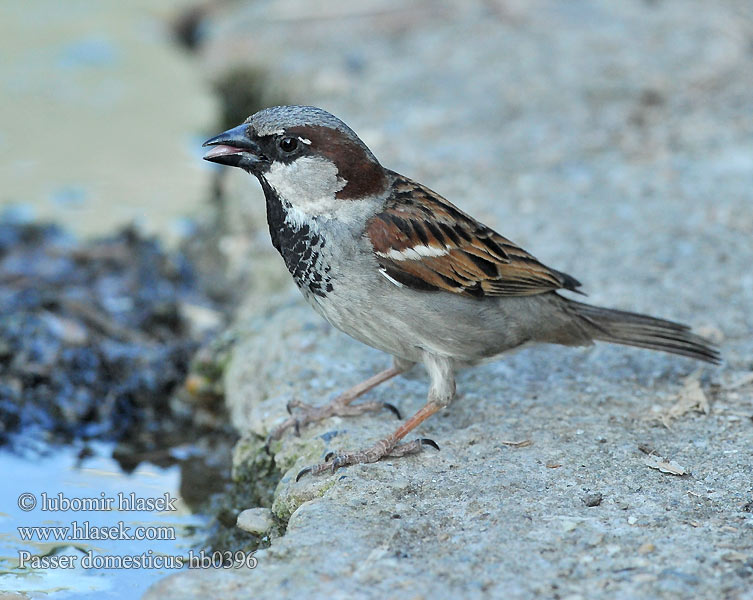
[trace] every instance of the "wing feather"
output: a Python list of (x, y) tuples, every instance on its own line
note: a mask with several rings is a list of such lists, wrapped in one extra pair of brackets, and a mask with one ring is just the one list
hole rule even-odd
[(581, 284), (571, 276), (547, 267), (520, 247), (474, 219), (431, 190), (409, 179), (393, 173), (392, 194), (383, 211), (370, 219), (367, 225), (366, 233), (382, 270), (393, 281), (415, 289), (435, 291), (442, 290), (475, 297), (492, 296), (522, 296), (544, 293), (559, 289), (576, 291)]

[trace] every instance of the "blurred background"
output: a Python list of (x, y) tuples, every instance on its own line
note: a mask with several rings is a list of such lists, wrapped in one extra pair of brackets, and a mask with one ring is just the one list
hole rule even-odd
[[(351, 123), (388, 164), (417, 176), (446, 174), (442, 192), (454, 197), (469, 184), (489, 186), (488, 173), (506, 183), (493, 203), (514, 202), (532, 212), (536, 201), (527, 187), (531, 174), (556, 171), (561, 181), (576, 181), (565, 193), (583, 193), (603, 169), (585, 157), (617, 163), (628, 180), (647, 161), (654, 171), (677, 167), (677, 155), (688, 159), (715, 149), (713, 161), (734, 172), (748, 166), (747, 130), (751, 11), (749, 2), (726, 0), (711, 7), (667, 0), (618, 2), (485, 0), (476, 2), (313, 2), (300, 1), (254, 2), (172, 0), (158, 3), (140, 2), (3, 3), (1, 51), (3, 183), (0, 203), (24, 206), (24, 214), (53, 219), (90, 235), (133, 220), (164, 236), (181, 232), (180, 219), (193, 213), (206, 195), (208, 167), (198, 160), (201, 137), (273, 100), (322, 104)], [(463, 193), (475, 203), (477, 194)]]
[(170, 233), (177, 219), (195, 209), (202, 195), (202, 164), (194, 160), (199, 132), (211, 126), (216, 105), (209, 89), (203, 83), (190, 59), (170, 44), (169, 20), (189, 2), (76, 2), (68, 3), (38, 1), (27, 3), (4, 2), (0, 8), (3, 32), (0, 47), (1, 96), (0, 143), (3, 152), (1, 204), (22, 206), (25, 214), (57, 221), (83, 234), (98, 234), (135, 220), (151, 230)]
[[(223, 408), (222, 369), (233, 335), (229, 322), (258, 314), (291, 288), (288, 276), (268, 242), (261, 190), (244, 172), (219, 170), (201, 160), (201, 142), (263, 107), (283, 103), (313, 104), (329, 110), (354, 128), (384, 165), (425, 183), (556, 268), (579, 277), (593, 302), (670, 316), (723, 343), (728, 369), (750, 370), (753, 286), (753, 7), (749, 0), (474, 0), (319, 0), (169, 0), (164, 2), (95, 0), (0, 2), (0, 409), (5, 469), (28, 473), (30, 456), (68, 451), (72, 471), (88, 456), (113, 458), (107, 469), (124, 477), (145, 464), (159, 465), (167, 485), (196, 490), (211, 466), (217, 480), (187, 508), (213, 514), (206, 522), (234, 525), (234, 508), (197, 509), (228, 478), (233, 434)], [(213, 539), (211, 547), (242, 547), (247, 541)], [(41, 476), (64, 469), (57, 463), (40, 461)], [(42, 588), (16, 578), (15, 590)], [(254, 491), (261, 503), (270, 490)]]

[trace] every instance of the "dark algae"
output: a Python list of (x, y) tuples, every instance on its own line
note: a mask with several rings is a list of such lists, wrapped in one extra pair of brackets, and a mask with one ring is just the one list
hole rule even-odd
[(166, 252), (156, 240), (145, 237), (131, 227), (95, 241), (77, 241), (56, 226), (0, 221), (0, 445), (19, 450), (45, 444), (92, 440), (141, 442), (142, 450), (150, 449), (149, 439), (173, 435), (191, 419), (189, 411), (178, 400), (194, 354), (209, 332), (197, 333), (186, 307), (196, 306), (221, 314), (221, 308), (199, 289), (193, 268), (180, 251)]

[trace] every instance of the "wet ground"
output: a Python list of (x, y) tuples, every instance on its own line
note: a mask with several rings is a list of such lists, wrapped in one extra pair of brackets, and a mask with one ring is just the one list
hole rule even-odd
[[(164, 569), (140, 568), (127, 576), (120, 571), (89, 567), (72, 571), (55, 568), (17, 569), (18, 553), (24, 550), (43, 557), (72, 556), (80, 560), (90, 552), (121, 556), (161, 554), (184, 557), (188, 547), (216, 547), (233, 542), (222, 536), (222, 505), (213, 497), (226, 489), (230, 474), (230, 451), (236, 437), (228, 425), (216, 376), (220, 371), (221, 349), (214, 340), (225, 321), (228, 305), (204, 292), (201, 279), (187, 257), (177, 250), (167, 251), (155, 240), (130, 227), (98, 239), (83, 242), (57, 226), (24, 222), (8, 211), (0, 217), (0, 456), (1, 471), (13, 484), (4, 486), (2, 532), (3, 543), (0, 590), (98, 594), (92, 597), (135, 597)], [(23, 493), (44, 494), (71, 498), (133, 493), (140, 497), (168, 495), (180, 501), (180, 509), (157, 515), (151, 511), (121, 513), (61, 510), (21, 512), (17, 501)], [(102, 546), (88, 538), (74, 542), (25, 540), (18, 527), (70, 525), (72, 521), (110, 527), (121, 521), (133, 525), (157, 519), (175, 535), (172, 540), (110, 540)], [(127, 594), (119, 580), (127, 581)]]
[[(0, 413), (2, 417), (1, 442), (13, 448), (34, 446), (39, 442), (66, 443), (76, 440), (132, 440), (147, 422), (152, 432), (170, 436), (179, 423), (169, 401), (182, 385), (201, 337), (223, 324), (220, 309), (196, 288), (196, 277), (187, 260), (179, 253), (166, 254), (155, 240), (144, 238), (131, 228), (93, 242), (79, 243), (56, 226), (16, 223), (0, 220), (0, 302), (4, 309), (0, 319)], [(197, 311), (206, 323), (190, 320)]]

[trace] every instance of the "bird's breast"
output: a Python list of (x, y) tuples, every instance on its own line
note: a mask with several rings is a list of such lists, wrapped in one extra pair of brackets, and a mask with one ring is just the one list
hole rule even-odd
[(298, 222), (290, 219), (284, 204), (276, 197), (267, 195), (267, 218), (272, 242), (282, 257), (297, 286), (307, 295), (309, 293), (319, 297), (324, 297), (333, 290), (332, 267), (326, 257), (328, 247), (325, 237), (313, 223)]

